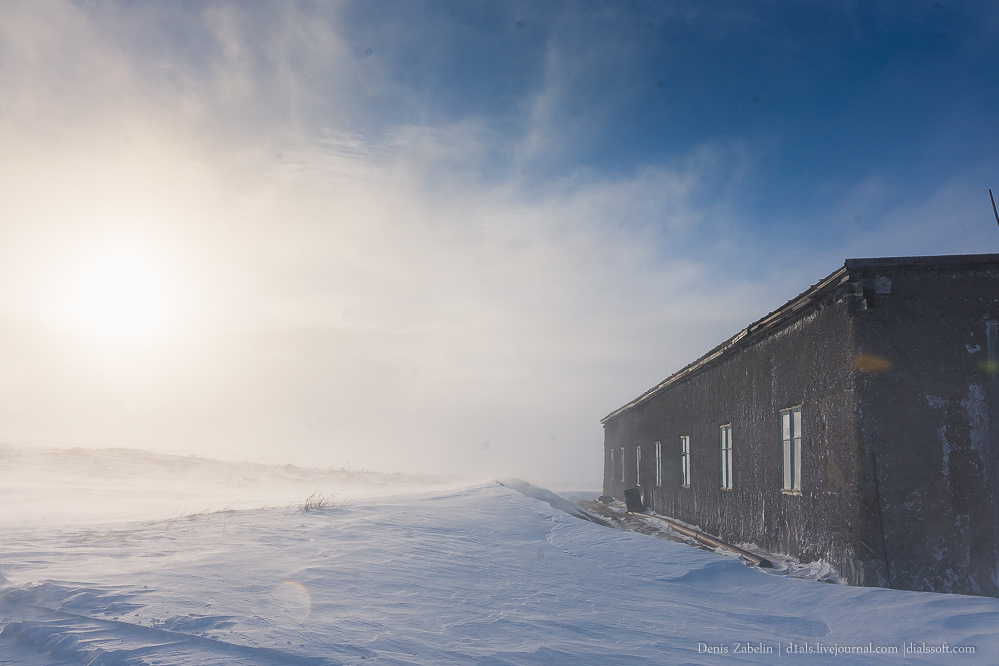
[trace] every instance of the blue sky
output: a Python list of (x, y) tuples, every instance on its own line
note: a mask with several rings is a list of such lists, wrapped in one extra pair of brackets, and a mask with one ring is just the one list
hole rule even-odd
[(0, 439), (31, 444), (119, 446), (325, 466), (458, 471), (474, 475), (512, 474), (560, 487), (599, 484), (602, 434), (600, 418), (842, 265), (846, 257), (992, 252), (999, 242), (988, 196), (999, 163), (999, 11), (990, 3), (413, 2), (275, 3), (72, 3), (6, 2), (0, 9), (0, 188)]

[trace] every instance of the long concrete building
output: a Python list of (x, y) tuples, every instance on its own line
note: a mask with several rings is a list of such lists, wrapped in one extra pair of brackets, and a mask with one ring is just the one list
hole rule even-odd
[(628, 488), (640, 488), (646, 505), (656, 513), (683, 521), (732, 543), (749, 543), (808, 562), (826, 560), (851, 584), (999, 597), (999, 485), (997, 481), (997, 439), (999, 435), (999, 254), (951, 256), (853, 259), (806, 291), (604, 418), (604, 493), (621, 499)]

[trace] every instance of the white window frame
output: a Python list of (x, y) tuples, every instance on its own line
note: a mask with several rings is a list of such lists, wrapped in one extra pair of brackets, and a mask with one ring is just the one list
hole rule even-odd
[(733, 490), (733, 477), (732, 428), (731, 424), (727, 424), (720, 427), (721, 447), (721, 459), (722, 467), (721, 488), (724, 490)]
[(636, 445), (636, 486), (641, 486), (641, 467), (642, 449), (641, 445)]
[(783, 492), (791, 494), (800, 494), (801, 488), (802, 407), (798, 405), (781, 411), (782, 471), (783, 471), (782, 486)]
[(686, 435), (680, 436), (681, 452), (681, 473), (682, 487), (689, 488), (690, 486), (690, 437)]
[(655, 451), (655, 464), (656, 480), (655, 484), (658, 488), (662, 486), (662, 448), (660, 440), (654, 443)]
[(614, 451), (614, 447), (609, 447), (610, 465), (610, 479), (613, 481), (616, 477), (616, 471), (617, 473)]
[(625, 473), (626, 469), (625, 458), (625, 446), (620, 447), (621, 461), (620, 468), (621, 472), (620, 476), (620, 480), (623, 484), (625, 481)]

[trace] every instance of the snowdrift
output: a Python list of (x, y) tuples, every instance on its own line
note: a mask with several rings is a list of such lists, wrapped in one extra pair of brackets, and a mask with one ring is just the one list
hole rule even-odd
[(93, 524), (8, 523), (0, 532), (0, 664), (284, 664), (401, 663), (584, 664), (757, 662), (805, 655), (810, 663), (899, 663), (903, 658), (925, 663), (999, 663), (999, 600), (840, 586), (771, 575), (743, 565), (739, 560), (641, 534), (611, 529), (576, 517), (504, 485), (492, 482), (352, 498), (318, 511), (300, 511), (296, 505), (222, 511), (146, 521)]

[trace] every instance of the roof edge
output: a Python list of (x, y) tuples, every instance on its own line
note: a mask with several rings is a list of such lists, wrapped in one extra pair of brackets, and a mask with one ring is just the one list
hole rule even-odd
[(780, 307), (745, 328), (636, 398), (601, 419), (603, 424), (641, 404), (676, 382), (693, 374), (716, 359), (725, 355), (735, 348), (744, 346), (762, 334), (782, 325), (816, 302), (842, 285), (852, 280), (852, 273), (872, 269), (925, 268), (967, 267), (993, 264), (999, 267), (999, 254), (973, 254), (969, 255), (949, 255), (846, 259), (844, 265)]
[(844, 265), (850, 270), (908, 268), (945, 268), (954, 267), (977, 266), (992, 264), (999, 264), (999, 254), (985, 254), (947, 255), (873, 258), (863, 258), (847, 259)]

